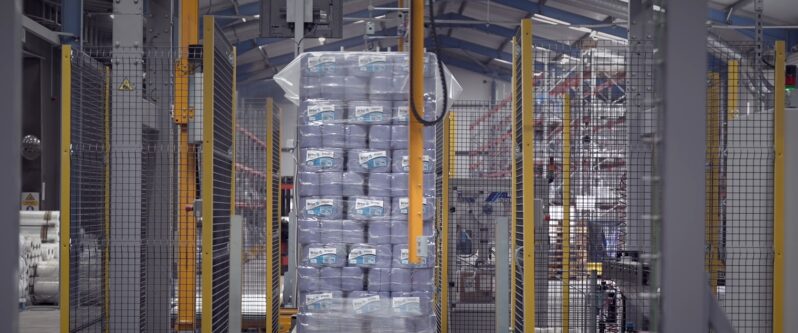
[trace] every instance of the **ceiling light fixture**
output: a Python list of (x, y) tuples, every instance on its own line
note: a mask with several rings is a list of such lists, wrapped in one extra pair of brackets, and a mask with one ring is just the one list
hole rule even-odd
[(592, 33), (593, 31), (593, 30), (588, 28), (582, 27), (569, 27), (569, 29), (586, 33)]
[(570, 25), (570, 23), (565, 21), (560, 20), (543, 15), (537, 14), (533, 14), (533, 15), (532, 19), (543, 23), (546, 23), (554, 25)]

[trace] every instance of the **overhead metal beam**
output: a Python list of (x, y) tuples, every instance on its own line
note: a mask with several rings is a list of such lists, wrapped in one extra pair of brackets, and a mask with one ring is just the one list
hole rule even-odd
[(59, 34), (51, 30), (26, 16), (22, 15), (22, 24), (25, 30), (47, 41), (53, 45), (58, 45), (62, 43), (59, 37)]

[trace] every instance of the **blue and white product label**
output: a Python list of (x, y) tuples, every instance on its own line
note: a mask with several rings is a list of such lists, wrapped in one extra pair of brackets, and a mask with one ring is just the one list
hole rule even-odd
[[(422, 159), (423, 161), (423, 172), (426, 173), (431, 173), (433, 170), (433, 165), (431, 157), (428, 155), (423, 155)], [(405, 172), (409, 172), (409, 156), (402, 156), (401, 166), (403, 171)]]
[(335, 264), (337, 260), (337, 249), (333, 247), (324, 247), (320, 248), (309, 248), (308, 260), (311, 264), (324, 265), (328, 265)]
[(323, 310), (327, 310), (331, 308), (333, 303), (333, 293), (316, 293), (314, 294), (307, 294), (305, 297), (305, 305), (308, 309), (313, 310), (319, 311)]
[(380, 122), (385, 120), (384, 110), (382, 106), (376, 105), (378, 106), (356, 106), (354, 111), (354, 116), (355, 120), (363, 122)]
[(335, 120), (335, 106), (330, 104), (317, 104), (313, 105), (309, 105), (307, 111), (306, 111), (309, 122), (322, 122)]
[(306, 199), (305, 210), (306, 214), (310, 216), (320, 217), (324, 217), (331, 216), (335, 214), (335, 199)]
[(376, 295), (372, 296), (357, 298), (352, 298), (351, 302), (354, 313), (358, 314), (362, 314), (374, 312), (379, 310), (380, 306), (380, 296)]
[(398, 106), (397, 109), (396, 120), (399, 121), (408, 121), (408, 106)]
[(384, 200), (379, 200), (358, 198), (355, 201), (355, 208), (356, 214), (363, 216), (370, 217), (379, 217), (385, 215)]
[(335, 156), (335, 151), (329, 150), (307, 150), (305, 163), (307, 166), (320, 168), (325, 169), (331, 168), (334, 166)]
[(360, 166), (366, 169), (382, 168), (388, 166), (389, 164), (387, 151), (381, 150), (379, 151), (371, 151), (363, 152), (359, 153), (358, 160)]
[[(400, 252), (400, 260), (401, 264), (406, 265), (410, 265), (409, 258), (409, 249), (401, 249)], [(427, 257), (419, 257), (420, 261), (419, 265), (426, 265), (427, 261)]]
[(360, 71), (373, 73), (376, 72), (382, 72), (386, 70), (387, 63), (386, 61), (387, 59), (385, 55), (363, 55), (358, 58), (358, 66)]
[[(400, 214), (402, 214), (407, 215), (409, 211), (409, 198), (405, 197), (401, 198), (399, 198), (399, 210)], [(423, 212), (427, 212), (428, 208), (429, 210), (427, 199), (425, 196), (422, 200), (423, 208)]]
[(372, 265), (376, 264), (376, 249), (368, 248), (356, 248), (351, 250), (348, 256), (348, 263), (351, 265)]
[(392, 308), (395, 313), (416, 314), (421, 313), (420, 298), (418, 297), (392, 297)]
[(309, 56), (307, 65), (308, 67), (308, 71), (314, 73), (323, 73), (335, 71), (336, 65), (335, 56), (323, 55), (321, 56)]

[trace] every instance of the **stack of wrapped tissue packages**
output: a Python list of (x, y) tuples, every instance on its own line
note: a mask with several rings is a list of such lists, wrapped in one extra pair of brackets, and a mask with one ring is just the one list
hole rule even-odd
[[(435, 213), (435, 127), (424, 127), (424, 176), (423, 235), (428, 237), (426, 256), (419, 264), (410, 264), (408, 258), (408, 130), (408, 54), (384, 52), (320, 52), (303, 54), (276, 77), (286, 89), (287, 95), (298, 103), (297, 160), (296, 190), (299, 255), (298, 278), (299, 332), (433, 332), (435, 319), (432, 309), (434, 286), (434, 245), (432, 236)], [(434, 54), (427, 54), (425, 64), (425, 114), (429, 115), (438, 110), (440, 83)]]

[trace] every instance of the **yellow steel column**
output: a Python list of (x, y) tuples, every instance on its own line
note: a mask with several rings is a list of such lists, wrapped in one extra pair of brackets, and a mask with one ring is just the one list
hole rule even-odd
[(512, 75), (511, 79), (512, 117), (512, 136), (511, 141), (513, 144), (510, 150), (511, 152), (511, 227), (510, 238), (511, 242), (510, 246), (512, 259), (510, 267), (511, 271), (510, 278), (511, 276), (510, 310), (511, 308), (510, 326), (514, 331), (516, 318), (516, 290), (517, 286), (516, 271), (516, 264), (518, 261), (516, 257), (517, 251), (517, 212), (516, 208), (517, 192), (516, 184), (517, 180), (517, 171), (515, 165), (516, 158), (515, 146), (518, 130), (515, 119), (516, 112), (518, 105), (517, 100), (518, 96), (517, 81), (517, 70), (519, 60), (517, 54), (518, 42), (514, 36), (512, 40)]
[[(110, 322), (110, 227), (111, 222), (110, 207), (110, 163), (111, 159), (110, 152), (110, 144), (111, 140), (110, 131), (110, 102), (111, 88), (110, 88), (111, 74), (110, 67), (105, 66), (105, 73), (104, 98), (104, 151), (105, 158), (104, 165), (104, 171), (105, 175), (104, 180), (104, 237), (105, 241), (104, 252), (104, 297), (104, 318), (107, 324)], [(111, 325), (105, 324), (105, 332), (109, 331)]]
[(409, 135), (408, 160), (409, 164), (408, 185), (408, 240), (409, 262), (415, 264), (421, 263), (418, 254), (418, 239), (422, 235), (423, 187), (423, 126), (414, 115), (424, 116), (424, 14), (424, 0), (412, 0), (411, 4), (410, 49), (410, 107), (416, 110), (410, 112), (408, 129)]
[(729, 60), (727, 66), (727, 117), (728, 121), (734, 120), (739, 113), (739, 60)]
[(202, 270), (201, 279), (202, 297), (201, 332), (206, 333), (212, 333), (211, 325), (213, 317), (212, 308), (213, 292), (212, 288), (213, 254), (213, 221), (214, 217), (213, 202), (213, 185), (214, 127), (214, 54), (215, 24), (213, 16), (205, 16), (203, 23), (204, 28), (203, 41), (203, 116), (201, 193), (202, 201)]
[(193, 110), (189, 103), (189, 95), (192, 90), (189, 78), (191, 74), (188, 57), (188, 45), (198, 44), (198, 0), (181, 0), (179, 11), (179, 46), (180, 54), (175, 74), (174, 110), (173, 121), (179, 126), (178, 145), (178, 204), (177, 208), (178, 222), (177, 238), (178, 242), (178, 316), (176, 324), (176, 330), (191, 330), (195, 329), (196, 306), (196, 224), (194, 212), (189, 210), (196, 198), (196, 155), (195, 146), (189, 143), (188, 128), (188, 122), (193, 116)]
[(709, 85), (707, 90), (706, 159), (709, 164), (705, 177), (706, 204), (705, 211), (705, 234), (708, 250), (705, 260), (706, 269), (709, 274), (711, 291), (714, 295), (717, 291), (717, 284), (720, 267), (719, 252), (720, 247), (719, 236), (720, 229), (719, 223), (720, 205), (719, 207), (720, 175), (720, 128), (721, 124), (720, 115), (720, 100), (721, 96), (720, 87), (720, 74), (712, 71), (709, 75)]
[(454, 131), (452, 126), (454, 113), (449, 112), (443, 124), (443, 142), (442, 147), (443, 151), (441, 157), (443, 155), (441, 181), (442, 185), (441, 202), (441, 226), (440, 249), (441, 256), (440, 261), (441, 265), (440, 269), (441, 273), (440, 282), (441, 297), (440, 312), (441, 332), (448, 332), (449, 296), (449, 287), (448, 283), (449, 279), (449, 212), (449, 181), (451, 173), (451, 164), (452, 162), (450, 152), (452, 140), (451, 133)]
[(562, 285), (561, 292), (562, 298), (561, 302), (562, 306), (562, 332), (569, 332), (570, 308), (570, 235), (571, 210), (570, 208), (571, 202), (571, 144), (571, 112), (570, 93), (566, 91), (564, 97), (562, 126), (563, 143), (562, 174), (563, 180), (562, 191), (563, 199), (562, 242)]
[(273, 116), (274, 111), (272, 98), (267, 98), (265, 107), (266, 115), (265, 133), (266, 151), (265, 158), (266, 156), (266, 182), (265, 186), (267, 199), (265, 203), (266, 213), (266, 247), (266, 297), (266, 326), (267, 331), (271, 330), (274, 326), (274, 318), (273, 314), (274, 300), (273, 276), (274, 272), (273, 265), (273, 246), (274, 236), (273, 229), (274, 223), (280, 223), (275, 221), (274, 208), (272, 199), (275, 194), (273, 193), (274, 179), (273, 151), (274, 143), (274, 135), (272, 135), (274, 129)]
[(785, 110), (785, 41), (776, 41), (775, 81), (774, 130), (774, 148), (775, 152), (774, 171), (774, 213), (773, 242), (775, 256), (774, 261), (773, 280), (773, 333), (784, 333), (784, 288), (785, 284), (784, 277), (785, 270), (784, 257), (785, 208), (784, 193), (784, 179), (785, 174), (784, 161), (784, 132)]
[(534, 142), (535, 115), (534, 108), (534, 49), (532, 43), (532, 23), (530, 19), (523, 19), (521, 26), (521, 79), (522, 134), (523, 140), (521, 149), (523, 156), (524, 167), (522, 171), (523, 179), (522, 189), (523, 197), (523, 228), (524, 232), (523, 239), (524, 256), (523, 261), (524, 278), (523, 285), (524, 319), (524, 331), (531, 333), (535, 332), (535, 249), (535, 182), (534, 165), (535, 161)]
[(60, 332), (70, 332), (70, 251), (71, 199), (70, 195), (71, 185), (71, 97), (71, 45), (62, 45), (61, 54), (61, 125), (60, 192), (60, 203), (61, 207), (60, 218), (60, 245), (59, 252), (60, 264), (59, 268), (60, 274), (59, 288), (60, 322)]

